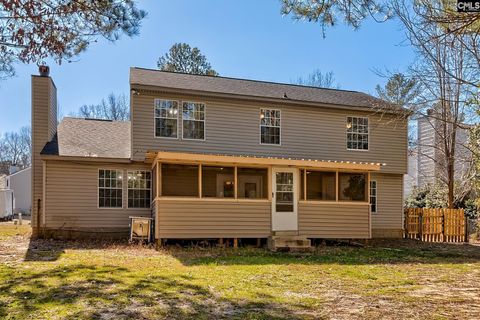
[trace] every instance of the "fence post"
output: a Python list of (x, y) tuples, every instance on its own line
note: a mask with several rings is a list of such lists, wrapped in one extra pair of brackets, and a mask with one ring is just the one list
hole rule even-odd
[(468, 223), (468, 218), (466, 214), (464, 212), (464, 219), (465, 223), (464, 232), (464, 242), (467, 243), (469, 242), (469, 237), (468, 230), (469, 232)]
[(441, 223), (442, 231), (442, 242), (446, 242), (445, 229), (445, 211), (446, 211), (445, 209), (441, 209), (442, 211), (442, 225)]
[(423, 240), (423, 210), (419, 210), (418, 218), (419, 220), (419, 228), (418, 232), (419, 238), (422, 242)]

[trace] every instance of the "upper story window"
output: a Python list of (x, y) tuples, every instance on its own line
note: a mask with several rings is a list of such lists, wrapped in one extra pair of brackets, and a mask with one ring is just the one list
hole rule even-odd
[(178, 137), (178, 101), (159, 99), (155, 99), (155, 137), (159, 137), (176, 138)]
[(263, 144), (280, 145), (281, 141), (281, 114), (280, 110), (272, 109), (261, 109), (260, 114), (260, 143)]
[(183, 118), (183, 139), (205, 140), (205, 104), (201, 103), (187, 102), (183, 102), (183, 110), (182, 114)]
[(151, 196), (151, 171), (138, 170), (136, 171), (128, 171), (128, 208), (150, 208)]
[(367, 117), (347, 117), (347, 122), (346, 126), (347, 130), (347, 150), (369, 150), (369, 125)]
[(122, 180), (123, 178), (121, 170), (108, 170), (100, 169), (99, 171), (98, 196), (98, 206), (101, 208), (122, 208)]

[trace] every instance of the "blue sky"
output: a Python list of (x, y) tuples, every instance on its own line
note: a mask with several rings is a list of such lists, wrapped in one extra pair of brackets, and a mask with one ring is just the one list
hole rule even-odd
[[(289, 82), (300, 76), (305, 76), (315, 69), (333, 72), (342, 89), (356, 90), (374, 94), (375, 84), (386, 82), (374, 73), (373, 69), (405, 70), (414, 58), (412, 48), (401, 44), (406, 37), (395, 20), (380, 24), (369, 20), (357, 31), (342, 25), (327, 30), (327, 36), (323, 38), (320, 26), (312, 23), (295, 21), (280, 14), (280, 2), (276, 0), (179, 0), (173, 1), (157, 0), (139, 1), (139, 6), (148, 12), (139, 36), (134, 38), (122, 37), (120, 41), (113, 43), (101, 40), (94, 44), (73, 63), (58, 65), (50, 63), (51, 75), (57, 85), (60, 113), (67, 115), (84, 104), (95, 104), (112, 92), (128, 94), (129, 66), (155, 68), (158, 57), (165, 53), (174, 42), (186, 42), (201, 49), (216, 70), (224, 76), (283, 82)], [(33, 65), (17, 65), (17, 75), (13, 78), (0, 82), (0, 134), (30, 124), (30, 74), (37, 74), (37, 67)]]

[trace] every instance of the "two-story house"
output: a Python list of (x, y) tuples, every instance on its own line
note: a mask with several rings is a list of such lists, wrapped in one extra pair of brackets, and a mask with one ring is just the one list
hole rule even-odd
[(33, 226), (36, 233), (58, 236), (76, 237), (81, 235), (124, 234), (128, 229), (129, 215), (154, 217), (156, 239), (268, 238), (273, 234), (292, 234), (307, 238), (367, 239), (373, 237), (402, 237), (402, 199), (403, 177), (407, 170), (407, 124), (391, 124), (400, 110), (364, 93), (222, 77), (192, 75), (133, 68), (130, 72), (130, 94), (131, 122), (65, 118), (57, 127), (56, 87), (49, 76), (32, 76), (33, 174)]

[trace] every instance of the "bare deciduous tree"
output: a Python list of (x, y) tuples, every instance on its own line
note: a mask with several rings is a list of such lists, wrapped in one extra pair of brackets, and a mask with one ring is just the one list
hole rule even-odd
[[(410, 69), (411, 75), (423, 88), (418, 98), (418, 102), (407, 107), (416, 117), (424, 117), (432, 122), (431, 126), (437, 137), (429, 147), (434, 148), (439, 156), (432, 159), (442, 170), (436, 178), (448, 188), (448, 207), (454, 207), (457, 197), (465, 193), (459, 190), (455, 179), (456, 163), (462, 154), (457, 149), (459, 145), (458, 135), (460, 130), (468, 127), (465, 122), (466, 116), (472, 121), (472, 111), (471, 106), (468, 102), (475, 89), (475, 84), (478, 80), (480, 70), (475, 67), (475, 59), (464, 41), (470, 34), (445, 33), (444, 26), (425, 18), (424, 11), (429, 9), (423, 8), (421, 2), (412, 3), (401, 0), (394, 0), (392, 7), (405, 29), (408, 40), (415, 49), (417, 53), (416, 63)], [(471, 186), (465, 185), (463, 190), (467, 190)]]
[(332, 71), (326, 73), (322, 73), (321, 70), (317, 69), (310, 74), (306, 77), (300, 77), (295, 81), (293, 83), (300, 85), (317, 87), (324, 88), (330, 88), (339, 89), (340, 85), (336, 81), (334, 75)]
[(86, 118), (102, 119), (120, 121), (125, 121), (129, 120), (130, 116), (129, 109), (129, 104), (124, 94), (121, 94), (117, 96), (115, 94), (111, 93), (106, 100), (102, 99), (101, 103), (97, 105), (85, 105), (81, 106), (78, 112), (72, 115), (75, 116)]
[(0, 139), (0, 173), (8, 174), (8, 167), (11, 165), (19, 166), (22, 169), (30, 166), (31, 160), (31, 132), (30, 127), (23, 127), (17, 132), (8, 132), (3, 135)]

